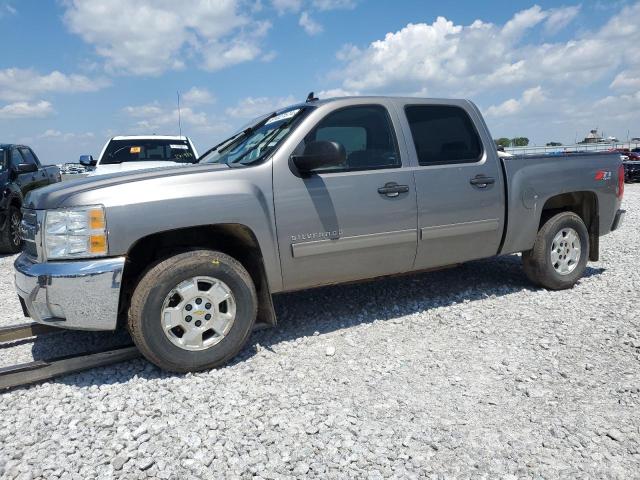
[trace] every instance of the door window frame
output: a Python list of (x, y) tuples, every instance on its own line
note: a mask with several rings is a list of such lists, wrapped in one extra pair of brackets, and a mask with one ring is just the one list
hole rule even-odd
[[(412, 147), (415, 154), (416, 167), (427, 167), (450, 166), (477, 165), (486, 161), (486, 150), (481, 136), (473, 119), (468, 111), (461, 106), (452, 104), (428, 103), (407, 103), (402, 105), (401, 110), (407, 125), (409, 138), (408, 147)], [(413, 107), (441, 107), (454, 108), (462, 112), (470, 122), (472, 130), (476, 137), (480, 148), (479, 156), (472, 160), (454, 160), (433, 162), (426, 164), (421, 164), (416, 145), (411, 128), (411, 124), (408, 118), (407, 109)]]
[[(9, 153), (9, 168), (13, 169), (18, 167), (17, 166), (20, 164), (25, 163), (27, 162), (24, 162), (24, 158), (18, 147), (12, 147), (10, 152)], [(14, 155), (17, 155), (18, 163), (14, 163)]]
[[(39, 161), (36, 156), (34, 152), (28, 147), (16, 147), (19, 152), (24, 162), (23, 163), (31, 164), (32, 163), (38, 167), (39, 167)], [(33, 162), (32, 162), (24, 155), (23, 150), (25, 150), (30, 153), (33, 160)]]
[(330, 111), (315, 123), (315, 124), (304, 136), (294, 149), (293, 154), (299, 150), (301, 145), (305, 142), (306, 137), (316, 130), (325, 119), (334, 114), (341, 111), (354, 108), (371, 107), (379, 108), (383, 109), (386, 116), (388, 126), (391, 131), (392, 137), (399, 161), (397, 165), (387, 166), (379, 166), (356, 168), (326, 169), (319, 169), (312, 172), (315, 175), (339, 174), (353, 172), (363, 172), (383, 170), (391, 170), (403, 168), (403, 157), (398, 139), (398, 133), (402, 128), (402, 124), (395, 125), (389, 106), (376, 102), (374, 103), (361, 103), (343, 106)]

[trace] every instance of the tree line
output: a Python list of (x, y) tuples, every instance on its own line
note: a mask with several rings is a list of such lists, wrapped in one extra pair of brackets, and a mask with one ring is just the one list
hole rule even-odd
[(528, 146), (530, 140), (526, 137), (516, 137), (511, 139), (504, 137), (499, 138), (494, 140), (497, 146), (506, 148), (509, 147), (517, 147)]

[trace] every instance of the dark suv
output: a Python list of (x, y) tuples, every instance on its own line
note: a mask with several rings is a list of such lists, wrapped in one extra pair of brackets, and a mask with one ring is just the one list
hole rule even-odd
[(55, 166), (42, 166), (36, 155), (28, 146), (7, 144), (0, 144), (0, 253), (16, 253), (20, 251), (22, 246), (20, 235), (21, 209), (25, 195), (31, 190), (57, 182), (61, 180), (59, 169)]

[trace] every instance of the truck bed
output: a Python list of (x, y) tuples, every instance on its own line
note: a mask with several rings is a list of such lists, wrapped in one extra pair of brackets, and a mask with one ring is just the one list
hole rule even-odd
[[(621, 164), (619, 153), (597, 152), (591, 153), (556, 155), (524, 155), (500, 159), (505, 180), (506, 212), (507, 223), (500, 254), (514, 253), (528, 250), (533, 246), (542, 212), (548, 202), (559, 195), (569, 192), (581, 192), (594, 201), (600, 236), (609, 233), (621, 200), (617, 197), (618, 171)], [(537, 222), (530, 221), (532, 216), (536, 218)], [(597, 172), (604, 172), (597, 176)]]

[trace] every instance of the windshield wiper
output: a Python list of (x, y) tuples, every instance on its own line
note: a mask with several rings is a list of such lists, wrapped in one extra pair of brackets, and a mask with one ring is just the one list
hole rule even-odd
[(240, 141), (246, 137), (254, 131), (264, 125), (267, 121), (275, 116), (277, 112), (274, 112), (256, 124), (241, 131), (217, 144), (208, 150), (197, 159), (197, 163), (211, 153), (217, 151), (221, 152), (227, 150)]

